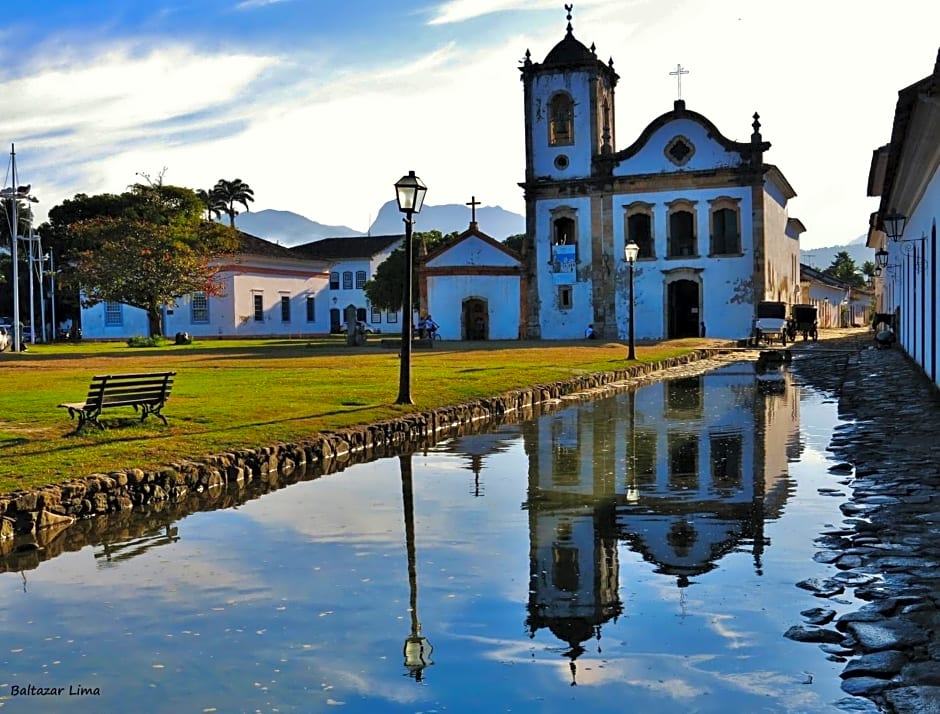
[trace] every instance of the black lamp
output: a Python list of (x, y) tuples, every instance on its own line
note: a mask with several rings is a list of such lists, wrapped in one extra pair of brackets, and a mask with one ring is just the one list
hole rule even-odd
[(412, 298), (413, 244), (412, 238), (413, 214), (420, 212), (427, 190), (426, 185), (416, 176), (414, 171), (410, 171), (408, 175), (404, 176), (395, 184), (396, 194), (399, 210), (404, 213), (405, 233), (404, 243), (405, 255), (405, 270), (404, 283), (402, 332), (399, 393), (396, 404), (413, 404), (410, 389), (413, 296)]
[(907, 218), (895, 210), (891, 210), (883, 219), (884, 230), (888, 237), (893, 241), (897, 241), (903, 236)]

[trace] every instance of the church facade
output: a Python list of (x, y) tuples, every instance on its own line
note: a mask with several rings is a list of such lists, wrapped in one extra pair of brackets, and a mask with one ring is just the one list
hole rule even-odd
[(799, 222), (788, 217), (787, 204), (796, 194), (780, 170), (763, 159), (771, 144), (762, 138), (758, 114), (754, 114), (749, 142), (728, 140), (709, 119), (676, 100), (673, 109), (654, 119), (630, 146), (617, 151), (615, 140), (615, 91), (619, 77), (612, 67), (574, 37), (570, 12), (566, 35), (539, 64), (527, 52), (521, 67), (525, 114), (525, 172), (526, 236), (523, 248), (525, 295), (519, 333), (528, 339), (577, 339), (590, 323), (600, 338), (623, 339), (629, 332), (631, 270), (623, 248), (633, 242), (640, 248), (632, 273), (636, 339), (658, 340), (704, 335), (735, 339), (749, 335), (757, 301), (799, 302)]

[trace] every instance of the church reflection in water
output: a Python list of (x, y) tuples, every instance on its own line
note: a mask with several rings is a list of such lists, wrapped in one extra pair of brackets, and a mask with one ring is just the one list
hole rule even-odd
[(566, 644), (574, 685), (575, 661), (590, 640), (600, 640), (602, 625), (624, 612), (619, 592), (620, 568), (618, 549), (621, 543), (642, 556), (658, 573), (674, 576), (677, 588), (687, 588), (731, 551), (750, 551), (755, 569), (760, 574), (762, 553), (769, 543), (764, 534), (764, 521), (779, 518), (789, 490), (788, 462), (799, 455), (799, 393), (785, 372), (779, 375), (781, 389), (757, 389), (753, 370), (745, 363), (704, 375), (662, 382), (629, 393), (543, 416), (521, 426), (529, 466), (527, 500), (530, 536), (530, 584), (526, 626), (530, 636), (545, 627)]

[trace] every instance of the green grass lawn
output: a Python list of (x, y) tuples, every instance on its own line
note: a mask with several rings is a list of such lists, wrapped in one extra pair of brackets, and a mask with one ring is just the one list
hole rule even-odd
[[(223, 340), (150, 348), (131, 348), (122, 343), (95, 343), (34, 345), (24, 354), (0, 353), (3, 387), (0, 391), (0, 493), (128, 467), (153, 468), (175, 460), (193, 458), (237, 448), (251, 448), (308, 437), (318, 432), (378, 421), (408, 413), (492, 396), (517, 388), (627, 367), (625, 344), (579, 341), (580, 342), (437, 343), (434, 350), (415, 350), (412, 362), (412, 406), (394, 405), (398, 392), (400, 362), (397, 350), (381, 348), (378, 337), (363, 347), (347, 347), (343, 338), (333, 336), (306, 340)], [(152, 417), (140, 424), (129, 407), (103, 412), (104, 432), (92, 426), (74, 435), (75, 424), (57, 404), (83, 400), (93, 374), (177, 370), (175, 387), (164, 411), (169, 426)], [(636, 348), (639, 361), (653, 361), (681, 354), (708, 343), (704, 340), (679, 340)]]

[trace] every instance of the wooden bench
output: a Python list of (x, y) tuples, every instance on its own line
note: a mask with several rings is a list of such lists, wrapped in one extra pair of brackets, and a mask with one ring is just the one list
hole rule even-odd
[(104, 409), (129, 406), (141, 412), (141, 421), (152, 414), (158, 417), (167, 425), (167, 421), (161, 411), (170, 394), (176, 372), (160, 372), (93, 376), (85, 402), (63, 403), (57, 406), (68, 410), (70, 418), (78, 418), (77, 432), (88, 423), (94, 424), (101, 429), (105, 429), (98, 419)]

